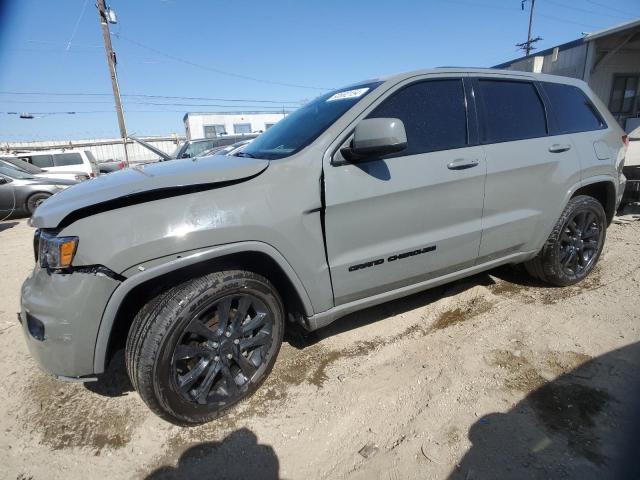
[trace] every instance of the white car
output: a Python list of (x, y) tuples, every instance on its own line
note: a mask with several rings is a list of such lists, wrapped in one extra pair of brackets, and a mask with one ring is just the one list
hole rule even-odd
[(66, 149), (64, 150), (56, 150), (38, 151), (16, 154), (17, 157), (27, 162), (40, 168), (48, 173), (81, 174), (87, 174), (91, 179), (99, 175), (99, 167), (91, 151), (87, 150)]
[(79, 182), (87, 180), (91, 178), (87, 173), (77, 171), (73, 172), (46, 172), (42, 169), (26, 161), (15, 156), (3, 155), (0, 158), (0, 167), (8, 167), (13, 168), (36, 177), (77, 181)]
[(640, 125), (628, 134), (629, 144), (626, 156), (625, 163), (625, 167), (640, 167)]

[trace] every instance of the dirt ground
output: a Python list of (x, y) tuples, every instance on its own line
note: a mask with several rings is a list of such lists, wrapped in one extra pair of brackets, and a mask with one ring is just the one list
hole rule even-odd
[(640, 458), (637, 411), (640, 362), (640, 222), (611, 225), (604, 254), (595, 272), (579, 286), (561, 289), (544, 287), (516, 269), (504, 268), (351, 315), (308, 339), (293, 336), (284, 344), (273, 373), (255, 396), (221, 420), (196, 428), (180, 428), (164, 422), (149, 412), (129, 384), (119, 356), (102, 382), (84, 385), (58, 382), (40, 372), (28, 353), (15, 317), (19, 307), (19, 287), (33, 265), (32, 229), (22, 220), (0, 223), (0, 433), (0, 477), (9, 479), (176, 478), (402, 479), (407, 478), (608, 478), (640, 475), (640, 471), (617, 471), (624, 458)]

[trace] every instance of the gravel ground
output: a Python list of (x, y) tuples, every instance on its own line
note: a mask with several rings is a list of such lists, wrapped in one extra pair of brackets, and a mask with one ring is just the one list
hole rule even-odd
[(640, 477), (640, 471), (616, 471), (624, 458), (639, 459), (638, 429), (633, 430), (640, 362), (639, 284), (640, 280), (640, 222), (612, 225), (599, 266), (582, 285), (561, 289), (543, 287), (515, 268), (504, 268), (351, 315), (306, 340), (293, 336), (285, 343), (272, 375), (254, 397), (218, 421), (196, 428), (179, 428), (164, 422), (149, 412), (129, 384), (119, 356), (104, 379), (96, 384), (64, 384), (42, 374), (29, 356), (16, 320), (20, 285), (32, 267), (31, 229), (23, 219), (0, 223), (0, 350), (3, 356), (0, 371), (0, 466), (0, 477), (11, 479), (158, 478), (351, 478), (355, 479), (454, 478), (587, 478)]

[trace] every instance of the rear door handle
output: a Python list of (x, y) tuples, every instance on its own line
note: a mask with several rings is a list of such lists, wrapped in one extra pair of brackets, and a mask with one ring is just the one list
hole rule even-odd
[(479, 165), (479, 161), (476, 159), (471, 160), (462, 158), (461, 159), (457, 159), (447, 164), (447, 168), (451, 170), (462, 170), (475, 167)]
[(559, 153), (567, 151), (571, 149), (571, 145), (567, 144), (554, 144), (549, 147), (549, 152), (554, 153)]

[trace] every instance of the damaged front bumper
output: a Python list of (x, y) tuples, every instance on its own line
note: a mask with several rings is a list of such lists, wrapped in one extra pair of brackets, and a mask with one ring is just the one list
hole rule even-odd
[(104, 309), (111, 295), (120, 283), (117, 279), (94, 272), (52, 273), (36, 265), (31, 275), (24, 282), (21, 292), (21, 310), (19, 317), (30, 353), (45, 372), (68, 381), (88, 381), (94, 372), (94, 351), (99, 327)]

